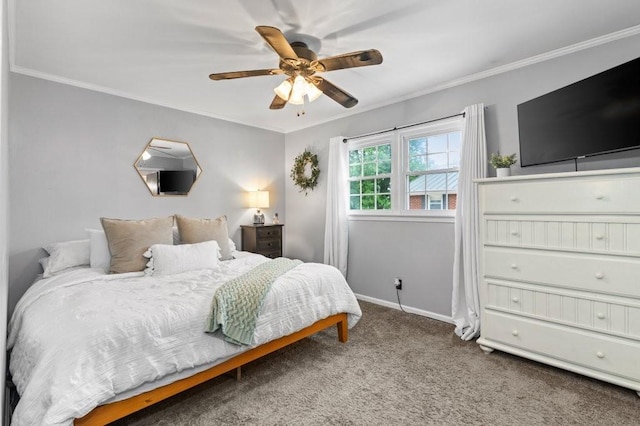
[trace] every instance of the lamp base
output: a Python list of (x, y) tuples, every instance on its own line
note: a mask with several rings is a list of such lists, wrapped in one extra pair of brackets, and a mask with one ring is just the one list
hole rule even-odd
[(265, 223), (265, 218), (264, 214), (255, 214), (253, 219), (253, 223), (256, 225)]

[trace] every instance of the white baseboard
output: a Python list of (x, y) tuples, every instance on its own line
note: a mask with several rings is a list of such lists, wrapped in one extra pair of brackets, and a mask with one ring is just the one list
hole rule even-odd
[[(455, 323), (451, 317), (415, 308), (408, 306), (403, 305), (404, 312), (406, 312), (423, 316), (451, 324)], [(383, 306), (395, 309), (400, 310), (400, 306), (396, 303), (363, 295), (359, 294), (355, 294), (357, 299), (372, 303)]]

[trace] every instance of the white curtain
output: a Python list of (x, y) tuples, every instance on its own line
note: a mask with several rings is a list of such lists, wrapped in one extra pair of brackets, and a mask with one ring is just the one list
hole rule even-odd
[(487, 177), (487, 164), (486, 143), (484, 119), (484, 104), (477, 104), (464, 108), (465, 115), (462, 136), (461, 159), (458, 186), (458, 193), (455, 224), (455, 248), (453, 277), (452, 316), (456, 326), (455, 333), (464, 340), (470, 340), (480, 335), (480, 306), (478, 290), (480, 278), (479, 273), (479, 258), (480, 224), (477, 187), (472, 180)]
[(347, 179), (347, 159), (348, 151), (347, 144), (343, 142), (344, 137), (332, 137), (329, 144), (329, 158), (327, 170), (327, 193), (324, 246), (324, 262), (337, 268), (346, 278), (347, 274), (348, 242), (348, 222), (347, 218), (348, 204)]

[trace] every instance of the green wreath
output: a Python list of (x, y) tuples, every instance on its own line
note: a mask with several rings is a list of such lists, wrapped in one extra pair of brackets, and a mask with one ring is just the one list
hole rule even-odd
[[(290, 176), (293, 180), (294, 184), (300, 187), (300, 192), (305, 192), (305, 195), (317, 185), (317, 182), (320, 172), (317, 155), (305, 150), (304, 152), (295, 158)], [(308, 164), (310, 167), (310, 174), (308, 177), (305, 173)]]

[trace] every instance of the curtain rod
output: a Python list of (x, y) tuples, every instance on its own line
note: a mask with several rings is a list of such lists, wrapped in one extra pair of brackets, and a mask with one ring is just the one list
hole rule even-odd
[(354, 136), (342, 139), (344, 144), (351, 139), (355, 139), (363, 137), (372, 136), (382, 134), (393, 131), (411, 127), (443, 120), (460, 116), (465, 117), (465, 112), (457, 114), (430, 120), (412, 124), (401, 126), (396, 127), (371, 133)]

